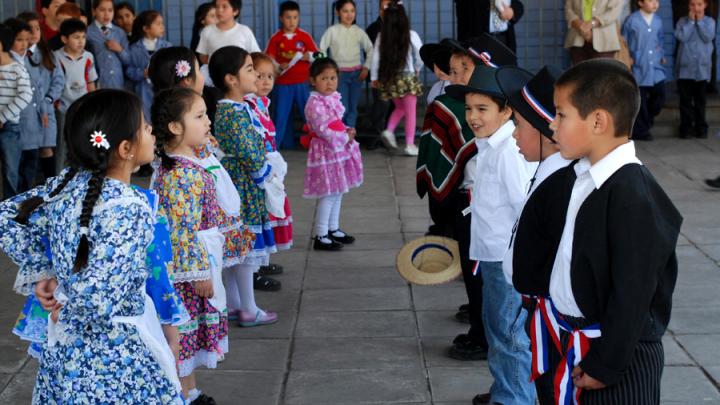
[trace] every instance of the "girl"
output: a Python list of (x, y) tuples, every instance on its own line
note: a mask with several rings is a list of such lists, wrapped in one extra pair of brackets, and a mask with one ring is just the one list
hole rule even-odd
[(314, 61), (310, 70), (310, 81), (315, 90), (311, 94), (305, 109), (305, 114), (311, 134), (305, 179), (304, 198), (319, 198), (316, 215), (314, 249), (319, 250), (339, 250), (346, 244), (354, 243), (354, 237), (340, 230), (339, 223), (342, 195), (352, 188), (359, 187), (363, 180), (363, 166), (358, 143), (354, 140), (355, 131), (347, 128), (341, 121), (344, 111), (337, 88), (339, 69), (337, 64), (330, 58), (319, 58)]
[[(270, 102), (269, 95), (273, 88), (275, 76), (275, 68), (271, 58), (263, 53), (257, 52), (251, 54), (254, 67), (258, 75), (256, 83), (257, 91), (247, 98), (264, 129), (264, 138), (268, 152), (268, 160), (279, 159), (281, 165), (285, 162), (277, 149), (277, 145), (275, 141), (275, 127), (270, 115), (269, 108)], [(292, 217), (289, 200), (286, 195), (284, 202), (284, 217), (279, 217), (269, 214), (277, 247), (280, 250), (286, 250), (291, 248), (293, 243), (292, 236)], [(259, 274), (278, 274), (282, 272), (282, 266), (274, 264), (267, 266), (262, 266)]]
[(265, 203), (265, 182), (271, 180), (275, 174), (274, 170), (267, 162), (266, 155), (268, 151), (264, 141), (264, 128), (252, 111), (250, 105), (245, 101), (245, 97), (257, 91), (257, 74), (254, 69), (251, 57), (244, 49), (232, 45), (218, 49), (213, 55), (209, 67), (211, 77), (216, 86), (225, 93), (225, 98), (218, 102), (215, 125), (215, 133), (220, 147), (225, 154), (222, 162), (236, 187), (242, 202), (242, 220), (256, 236), (255, 244), (243, 263), (225, 269), (224, 273), (228, 294), (228, 306), (237, 311), (238, 321), (241, 326), (255, 326), (277, 322), (277, 314), (264, 311), (256, 306), (253, 290), (253, 273), (257, 272), (260, 266), (269, 264), (269, 254), (276, 252), (276, 245)]
[(152, 160), (154, 140), (149, 126), (143, 120), (140, 101), (133, 94), (114, 90), (103, 90), (84, 95), (68, 109), (65, 137), (68, 141), (69, 169), (43, 186), (0, 204), (0, 245), (20, 268), (15, 287), (18, 292), (27, 295), (34, 290), (52, 306), (53, 332), (43, 351), (33, 396), (33, 404), (62, 403), (145, 403), (182, 404), (172, 355), (167, 347), (153, 338), (155, 334), (141, 318), (145, 308), (146, 250), (152, 239), (153, 219), (147, 199), (129, 185), (132, 170)]
[(133, 32), (130, 43), (129, 52), (130, 61), (125, 70), (126, 75), (132, 84), (134, 91), (142, 99), (145, 116), (150, 117), (150, 107), (152, 103), (153, 95), (152, 85), (148, 80), (148, 67), (152, 56), (157, 50), (172, 46), (169, 42), (164, 39), (165, 29), (163, 18), (159, 12), (154, 10), (148, 10), (140, 13), (134, 21), (133, 26)]
[(418, 78), (422, 63), (419, 51), (423, 44), (417, 33), (409, 28), (409, 21), (403, 6), (399, 4), (391, 4), (385, 9), (381, 32), (376, 39), (373, 51), (371, 75), (373, 86), (380, 89), (382, 98), (386, 100), (392, 99), (395, 107), (388, 121), (387, 127), (380, 137), (389, 148), (397, 148), (397, 143), (394, 132), (401, 119), (405, 117), (405, 134), (406, 146), (404, 150), (405, 155), (412, 156), (417, 156), (418, 150), (414, 143), (416, 124), (416, 108), (417, 96), (423, 93), (422, 85)]
[[(356, 10), (355, 0), (341, 0), (334, 3), (335, 10), (339, 23), (328, 28), (321, 38), (320, 51), (326, 53), (330, 50), (330, 56), (339, 64), (340, 72), (338, 90), (342, 97), (342, 102), (345, 109), (343, 121), (348, 128), (356, 128), (358, 102), (360, 97), (362, 84), (367, 78), (370, 66), (370, 55), (372, 55), (373, 46), (367, 34), (355, 24)], [(361, 65), (361, 48), (365, 53), (365, 63)]]
[(200, 37), (200, 33), (205, 26), (218, 24), (215, 3), (211, 1), (212, 2), (203, 3), (196, 9), (194, 21), (192, 29), (192, 34), (190, 46), (191, 51), (197, 49)]
[(133, 34), (133, 27), (136, 16), (135, 10), (133, 6), (128, 2), (121, 2), (115, 6), (114, 24), (123, 30), (127, 35), (129, 40)]

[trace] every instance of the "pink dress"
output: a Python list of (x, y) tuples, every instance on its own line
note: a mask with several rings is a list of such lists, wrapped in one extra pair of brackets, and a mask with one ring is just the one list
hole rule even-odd
[[(269, 219), (275, 238), (276, 245), (279, 250), (286, 250), (291, 248), (293, 244), (293, 230), (292, 225), (293, 219), (288, 196), (284, 204), (285, 218), (279, 218), (269, 213)], [(270, 100), (268, 97), (255, 97), (248, 98), (249, 103), (265, 130), (264, 138), (266, 145), (266, 149), (271, 152), (277, 152), (275, 139), (276, 131), (275, 126), (270, 116), (269, 110)]]
[(307, 163), (303, 197), (308, 198), (318, 198), (335, 194), (347, 193), (351, 188), (359, 187), (363, 181), (363, 167), (359, 144), (354, 140), (348, 142), (347, 130), (342, 121), (344, 110), (341, 100), (341, 96), (338, 92), (325, 96), (317, 92), (312, 92), (306, 105), (305, 112), (306, 121), (310, 130), (314, 135), (310, 142)]

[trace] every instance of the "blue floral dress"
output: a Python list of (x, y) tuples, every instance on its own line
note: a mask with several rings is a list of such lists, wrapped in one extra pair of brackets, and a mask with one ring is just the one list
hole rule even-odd
[[(87, 266), (75, 274), (72, 269), (80, 237), (79, 214), (90, 176), (89, 172), (79, 172), (60, 194), (40, 205), (26, 226), (12, 220), (17, 213), (18, 203), (33, 196), (45, 196), (59, 184), (63, 175), (50, 179), (46, 185), (0, 203), (0, 246), (19, 267), (14, 290), (25, 295), (31, 294), (37, 281), (55, 277), (68, 299), (59, 313), (54, 344), (43, 343), (43, 350), (33, 395), (33, 404), (127, 403), (160, 404), (183, 404), (181, 395), (159, 365), (134, 326), (118, 321), (118, 317), (134, 317), (144, 313), (147, 249), (153, 238), (153, 217), (146, 198), (128, 185), (112, 179), (106, 179), (89, 225), (90, 249)], [(49, 240), (50, 256), (46, 252), (45, 236)]]

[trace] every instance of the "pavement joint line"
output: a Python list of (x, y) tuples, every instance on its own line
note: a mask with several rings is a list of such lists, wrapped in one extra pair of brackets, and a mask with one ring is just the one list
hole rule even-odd
[(716, 390), (720, 393), (720, 381), (717, 381), (713, 378), (711, 373), (702, 365), (698, 362), (695, 358), (685, 347), (678, 339), (677, 340), (672, 332), (671, 334), (670, 334), (676, 343), (695, 364), (697, 368), (701, 371), (708, 381), (713, 385)]

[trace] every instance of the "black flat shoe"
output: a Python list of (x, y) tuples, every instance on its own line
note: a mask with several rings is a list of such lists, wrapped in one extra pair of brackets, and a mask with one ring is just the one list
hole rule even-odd
[(461, 341), (457, 337), (453, 344), (448, 351), (448, 356), (454, 359), (464, 361), (472, 361), (487, 360), (487, 347), (484, 346), (476, 342), (469, 338), (463, 341)]
[(469, 324), (469, 304), (464, 304), (464, 305), (459, 306), (458, 311), (455, 315), (455, 319), (459, 322), (467, 324)]
[(705, 181), (706, 185), (707, 185), (714, 188), (720, 188), (720, 176), (716, 177), (718, 178), (712, 179), (706, 179)]
[(474, 397), (472, 401), (473, 405), (479, 405), (490, 404), (491, 398), (491, 397), (490, 393), (486, 393), (482, 394), (479, 394)]
[(258, 272), (258, 274), (265, 276), (282, 274), (284, 270), (283, 266), (276, 264), (272, 264), (272, 263), (266, 266), (261, 266)]
[[(339, 230), (329, 231), (328, 237), (332, 240), (336, 242), (340, 243), (344, 245), (347, 244), (351, 244), (355, 242), (355, 237), (352, 236), (338, 229)], [(336, 231), (343, 234), (343, 236), (337, 236), (335, 235)]]
[[(327, 235), (321, 237), (317, 236), (314, 238), (313, 247), (314, 250), (329, 251), (338, 251), (343, 248), (343, 244), (334, 240)], [(328, 242), (323, 242), (322, 239), (330, 240)]]
[(262, 275), (258, 273), (253, 273), (253, 287), (255, 290), (266, 291), (279, 291), (281, 288), (281, 282), (272, 278)]
[(189, 404), (192, 405), (217, 405), (217, 403), (213, 398), (208, 396), (204, 394), (199, 394), (201, 395)]

